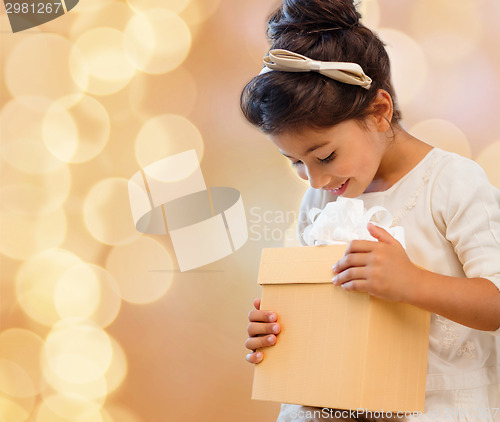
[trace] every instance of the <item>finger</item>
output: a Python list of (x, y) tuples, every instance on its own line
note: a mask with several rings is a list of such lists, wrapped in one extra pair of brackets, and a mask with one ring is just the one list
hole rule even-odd
[(345, 283), (355, 280), (366, 280), (366, 267), (351, 267), (339, 273), (332, 278), (332, 280), (335, 285), (342, 285)]
[(261, 352), (253, 352), (255, 353), (250, 353), (246, 355), (246, 359), (249, 363), (256, 364), (260, 363), (263, 359), (263, 353)]
[(332, 268), (335, 275), (349, 268), (354, 267), (359, 267), (366, 266), (368, 262), (369, 257), (368, 253), (349, 253), (348, 255), (344, 255), (344, 257), (339, 260)]
[(280, 332), (280, 328), (279, 324), (264, 323), (256, 322), (252, 322), (247, 326), (247, 331), (250, 337), (253, 337), (258, 335), (273, 334), (277, 334)]
[(272, 346), (275, 344), (277, 339), (275, 335), (269, 335), (267, 336), (253, 337), (249, 337), (245, 342), (245, 347), (250, 350), (254, 351), (257, 349), (259, 349)]
[(260, 298), (255, 298), (253, 302), (253, 304), (255, 308), (255, 309), (260, 310), (261, 300)]
[(377, 247), (378, 243), (377, 241), (361, 240), (352, 240), (348, 245), (345, 252), (345, 255), (348, 255), (350, 253), (366, 253), (373, 252), (373, 250)]
[(371, 236), (372, 236), (381, 242), (390, 244), (399, 243), (399, 242), (384, 229), (372, 223), (368, 223), (367, 228)]
[(272, 323), (277, 321), (277, 316), (274, 312), (270, 311), (257, 310), (255, 309), (249, 312), (248, 317), (249, 321), (252, 322), (263, 322)]
[(368, 292), (367, 287), (366, 280), (352, 280), (350, 281), (345, 283), (341, 286), (344, 290), (348, 291), (357, 292)]

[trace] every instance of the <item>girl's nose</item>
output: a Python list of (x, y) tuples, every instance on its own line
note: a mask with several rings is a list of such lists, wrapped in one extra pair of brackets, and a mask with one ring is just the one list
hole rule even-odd
[(311, 167), (306, 167), (306, 174), (309, 181), (311, 187), (315, 189), (319, 189), (325, 186), (330, 182), (331, 178), (329, 175), (320, 169), (315, 168)]

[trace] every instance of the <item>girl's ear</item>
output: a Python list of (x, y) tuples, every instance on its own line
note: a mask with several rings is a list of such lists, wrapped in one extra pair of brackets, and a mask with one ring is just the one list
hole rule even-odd
[(389, 93), (385, 90), (379, 89), (376, 97), (373, 101), (371, 105), (371, 117), (373, 122), (375, 123), (376, 127), (379, 132), (385, 132), (390, 129), (393, 112), (393, 104), (392, 99)]

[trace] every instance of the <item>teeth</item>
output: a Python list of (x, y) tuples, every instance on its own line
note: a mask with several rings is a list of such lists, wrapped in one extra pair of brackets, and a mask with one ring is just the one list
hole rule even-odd
[(337, 191), (341, 189), (347, 182), (347, 180), (342, 183), (342, 184), (337, 187), (333, 188), (323, 188), (329, 191)]
[(343, 183), (337, 187), (332, 190), (339, 190), (345, 183), (346, 182)]

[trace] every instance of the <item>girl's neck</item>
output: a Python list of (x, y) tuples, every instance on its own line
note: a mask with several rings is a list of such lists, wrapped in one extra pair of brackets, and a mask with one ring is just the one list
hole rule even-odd
[(387, 148), (380, 164), (378, 172), (370, 185), (365, 192), (371, 192), (384, 191), (388, 189), (414, 168), (427, 154), (433, 147), (419, 140), (408, 133), (398, 125), (394, 125), (393, 130), (394, 135), (390, 131), (390, 136), (387, 137)]

